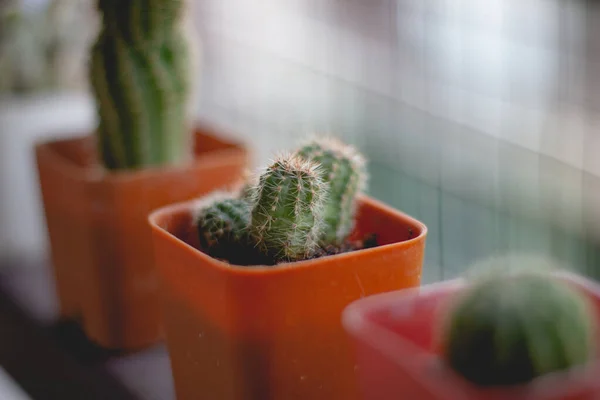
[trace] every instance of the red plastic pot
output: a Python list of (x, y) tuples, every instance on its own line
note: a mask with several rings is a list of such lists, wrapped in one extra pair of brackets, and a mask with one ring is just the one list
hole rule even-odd
[(360, 203), (354, 235), (359, 237), (371, 233), (376, 233), (381, 246), (274, 267), (240, 267), (219, 261), (194, 248), (189, 237), (194, 208), (193, 203), (175, 205), (157, 211), (149, 217), (153, 229), (155, 257), (162, 285), (166, 336), (178, 400), (214, 399), (223, 400), (309, 400), (356, 400), (360, 397), (356, 382), (352, 348), (339, 320), (344, 307), (356, 299), (373, 294), (420, 285), (427, 227), (417, 221), (368, 197), (363, 197)]
[[(462, 280), (455, 280), (425, 286), (418, 289), (392, 292), (359, 300), (347, 307), (343, 314), (343, 325), (356, 343), (359, 379), (364, 400), (395, 400), (399, 399), (432, 400), (588, 400), (600, 399), (600, 364), (598, 360), (573, 374), (562, 372), (539, 378), (527, 385), (500, 389), (481, 388), (471, 384), (447, 368), (441, 360), (436, 349), (436, 336), (439, 332), (441, 314), (452, 297), (465, 287), (466, 283)], [(589, 295), (600, 319), (600, 286), (582, 277), (565, 272), (555, 273), (557, 279), (563, 279)]]

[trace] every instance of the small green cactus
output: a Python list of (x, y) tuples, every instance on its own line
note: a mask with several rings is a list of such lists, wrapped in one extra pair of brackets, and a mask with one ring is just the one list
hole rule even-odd
[(280, 157), (260, 176), (252, 202), (251, 221), (249, 226), (250, 234), (259, 250), (277, 262), (296, 261), (310, 256), (317, 247), (319, 237), (323, 224), (323, 206), (328, 190), (328, 184), (323, 181), (321, 172), (317, 164), (293, 155)]
[(342, 244), (353, 228), (357, 204), (356, 200), (357, 196), (364, 188), (366, 184), (367, 176), (364, 157), (354, 148), (334, 138), (316, 138), (310, 140), (296, 152), (298, 156), (317, 163), (321, 166), (323, 173), (323, 178), (329, 185), (329, 195), (324, 205), (324, 225), (321, 236), (322, 244)]
[(501, 276), (496, 274), (492, 277), (479, 279), (460, 296), (444, 330), (443, 355), (450, 367), (470, 381), (481, 386), (498, 386), (522, 384), (546, 374), (585, 364), (595, 356), (596, 321), (588, 300), (583, 294), (549, 274), (516, 272)]
[(191, 156), (191, 134), (186, 116), (191, 89), (190, 80), (191, 50), (182, 21), (186, 0), (98, 0), (98, 8), (103, 17), (102, 30), (92, 50), (90, 77), (97, 101), (100, 123), (97, 132), (102, 159), (107, 169), (130, 169), (179, 163)]
[[(354, 224), (357, 194), (363, 189), (366, 180), (365, 161), (357, 151), (335, 139), (313, 140), (292, 154), (280, 156), (260, 174), (245, 173), (243, 182), (224, 198), (208, 199), (208, 205), (202, 208), (197, 219), (201, 246), (211, 255), (239, 265), (270, 265), (303, 260), (308, 258), (334, 254), (356, 248), (345, 242)], [(335, 192), (332, 201), (329, 197), (333, 186)]]
[(203, 249), (212, 256), (217, 257), (222, 257), (227, 256), (227, 253), (244, 246), (248, 245), (247, 234), (247, 228), (250, 218), (250, 206), (248, 202), (242, 199), (233, 198), (228, 193), (216, 193), (211, 196), (207, 197), (199, 207), (196, 217), (196, 222), (200, 243)]

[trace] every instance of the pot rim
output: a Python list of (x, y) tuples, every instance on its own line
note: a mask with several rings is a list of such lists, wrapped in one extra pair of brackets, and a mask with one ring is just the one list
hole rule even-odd
[(74, 133), (69, 137), (48, 139), (34, 143), (35, 151), (39, 153), (43, 152), (45, 156), (51, 158), (54, 166), (62, 170), (64, 174), (80, 180), (95, 182), (103, 181), (117, 184), (146, 179), (163, 173), (174, 172), (200, 167), (204, 168), (220, 166), (233, 158), (244, 156), (249, 152), (247, 145), (233, 138), (230, 134), (207, 122), (199, 121), (193, 124), (193, 138), (200, 136), (210, 137), (221, 142), (224, 147), (195, 155), (189, 160), (183, 163), (175, 165), (153, 166), (128, 170), (106, 170), (101, 163), (96, 163), (86, 166), (80, 166), (63, 156), (53, 149), (52, 145), (65, 142), (90, 140), (90, 143), (95, 143), (95, 130), (82, 135)]
[(428, 232), (425, 224), (408, 215), (362, 193), (358, 198), (359, 204), (365, 204), (378, 209), (379, 212), (389, 218), (402, 219), (412, 227), (417, 228), (419, 233), (410, 239), (366, 249), (362, 249), (344, 253), (324, 256), (314, 259), (292, 262), (277, 266), (259, 265), (244, 266), (226, 263), (210, 256), (169, 232), (161, 223), (171, 215), (179, 213), (190, 213), (202, 198), (190, 201), (173, 204), (153, 211), (148, 217), (148, 221), (154, 232), (159, 234), (163, 240), (175, 242), (183, 246), (197, 257), (218, 268), (233, 271), (237, 274), (250, 275), (270, 275), (283, 274), (302, 269), (317, 266), (325, 261), (335, 261), (342, 264), (346, 259), (354, 257), (358, 254), (365, 256), (371, 254), (375, 255), (395, 249), (408, 248), (421, 241), (425, 241)]

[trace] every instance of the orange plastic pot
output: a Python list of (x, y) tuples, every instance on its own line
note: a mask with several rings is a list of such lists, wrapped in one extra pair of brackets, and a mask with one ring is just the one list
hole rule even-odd
[(94, 138), (87, 137), (49, 142), (36, 146), (36, 154), (57, 290), (63, 317), (81, 317), (84, 329), (89, 338), (104, 347), (119, 349), (135, 349), (147, 346), (161, 339), (162, 333), (158, 295), (158, 281), (153, 259), (151, 231), (147, 223), (148, 214), (153, 210), (168, 204), (191, 199), (238, 180), (248, 161), (248, 152), (239, 145), (219, 139), (217, 133), (206, 127), (199, 127), (195, 134), (195, 160), (181, 167), (154, 168), (136, 171), (114, 173), (103, 170), (97, 162)]
[(341, 324), (341, 312), (348, 303), (365, 296), (398, 289), (420, 286), (427, 229), (423, 224), (370, 198), (361, 198), (355, 235), (374, 233), (378, 234), (379, 247), (274, 267), (257, 266), (249, 267), (232, 266), (207, 256), (190, 244), (193, 202), (172, 206), (154, 212), (149, 218), (153, 229), (155, 257), (162, 283), (166, 336), (178, 400), (215, 399), (225, 400), (270, 399), (352, 400), (358, 398), (352, 352)]
[[(466, 287), (465, 280), (458, 279), (425, 286), (419, 289), (387, 293), (359, 300), (348, 306), (343, 315), (343, 323), (356, 344), (359, 379), (365, 400), (395, 400), (399, 399), (444, 400), (595, 400), (600, 398), (600, 357), (583, 371), (560, 372), (536, 379), (532, 383), (508, 388), (481, 388), (470, 383), (450, 370), (440, 359), (438, 336), (442, 318), (446, 315), (448, 305), (456, 294)], [(597, 313), (600, 318), (600, 286), (596, 283), (571, 273), (557, 272), (555, 278), (564, 280), (589, 296)]]

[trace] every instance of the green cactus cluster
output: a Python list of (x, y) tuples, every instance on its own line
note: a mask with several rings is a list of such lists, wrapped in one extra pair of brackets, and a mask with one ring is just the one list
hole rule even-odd
[(443, 330), (443, 356), (450, 367), (466, 379), (480, 386), (505, 386), (523, 384), (543, 375), (584, 365), (595, 356), (596, 317), (585, 295), (550, 274), (527, 272), (517, 272), (503, 275), (498, 274), (477, 280), (457, 300)]
[[(200, 242), (212, 256), (212, 248), (221, 248), (220, 243), (241, 242), (236, 235), (242, 235), (244, 243), (256, 250), (262, 263), (268, 260), (274, 264), (297, 261), (315, 256), (319, 249), (329, 246), (340, 246), (347, 238), (354, 226), (357, 197), (364, 187), (366, 179), (365, 159), (353, 148), (335, 139), (314, 139), (290, 154), (279, 156), (258, 175), (247, 176), (241, 188), (224, 199), (218, 199), (201, 209), (197, 220)], [(211, 216), (210, 227), (207, 223), (206, 214)], [(232, 236), (231, 229), (237, 232)]]
[(191, 88), (191, 52), (189, 39), (184, 32), (182, 20), (185, 9), (185, 0), (98, 0), (97, 6), (102, 15), (102, 28), (91, 53), (90, 77), (99, 113), (98, 141), (103, 163), (107, 169), (134, 169), (153, 166), (177, 164), (186, 160), (191, 156), (191, 134), (186, 116)]

